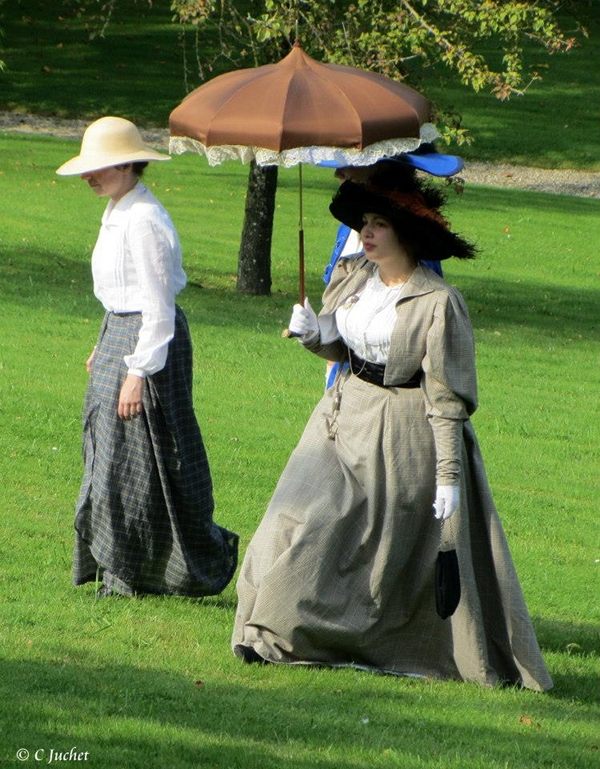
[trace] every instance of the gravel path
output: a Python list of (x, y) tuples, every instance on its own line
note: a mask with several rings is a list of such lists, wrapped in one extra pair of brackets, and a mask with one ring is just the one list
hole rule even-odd
[[(600, 173), (593, 173), (571, 170), (553, 170), (503, 164), (494, 164), (470, 162), (460, 175), (466, 182), (491, 186), (523, 189), (556, 194), (563, 194), (600, 199)], [(9, 112), (0, 112), (0, 131), (26, 133), (48, 134), (70, 138), (80, 139), (89, 121), (59, 119)], [(149, 144), (167, 150), (169, 134), (167, 129), (142, 129), (142, 135)]]

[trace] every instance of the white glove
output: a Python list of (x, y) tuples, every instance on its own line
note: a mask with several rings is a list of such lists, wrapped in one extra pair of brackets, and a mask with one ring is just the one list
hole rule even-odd
[(435, 502), (433, 506), (435, 511), (435, 519), (448, 520), (457, 509), (459, 501), (459, 486), (437, 486)]
[(319, 326), (317, 317), (309, 302), (308, 298), (305, 298), (303, 306), (299, 304), (294, 305), (291, 319), (288, 326), (289, 331), (295, 335), (301, 337), (304, 342), (309, 341), (317, 336), (319, 332)]

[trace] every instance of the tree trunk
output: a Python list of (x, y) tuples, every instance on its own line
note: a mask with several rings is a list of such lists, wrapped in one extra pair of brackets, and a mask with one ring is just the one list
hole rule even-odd
[(274, 166), (260, 167), (252, 160), (249, 174), (242, 239), (239, 252), (238, 263), (237, 292), (255, 295), (271, 295), (271, 248), (278, 167)]

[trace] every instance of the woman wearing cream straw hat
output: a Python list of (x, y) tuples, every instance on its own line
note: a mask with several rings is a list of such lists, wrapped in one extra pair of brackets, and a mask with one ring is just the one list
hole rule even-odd
[(178, 236), (166, 210), (139, 180), (147, 163), (171, 159), (145, 145), (137, 126), (125, 119), (111, 116), (94, 121), (84, 133), (80, 153), (56, 170), (61, 176), (80, 175), (99, 197), (109, 197), (92, 257), (93, 291), (106, 310), (96, 347), (87, 362), (89, 378), (84, 407), (84, 475), (76, 507), (75, 524), (74, 585), (102, 579), (99, 595), (155, 593), (198, 596), (219, 594), (228, 583), (236, 569), (238, 536), (214, 523), (211, 475), (192, 401), (192, 345), (185, 315), (174, 300), (187, 283)]

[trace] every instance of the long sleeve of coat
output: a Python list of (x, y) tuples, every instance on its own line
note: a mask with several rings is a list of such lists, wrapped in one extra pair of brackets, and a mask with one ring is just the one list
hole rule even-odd
[(441, 485), (455, 485), (459, 483), (461, 472), (462, 436), (464, 423), (476, 409), (477, 398), (473, 333), (467, 310), (461, 296), (455, 291), (441, 295), (434, 308), (432, 322), (426, 337), (426, 352), (422, 362), (423, 373), (422, 384), (429, 421), (433, 431), (436, 450), (436, 484)]

